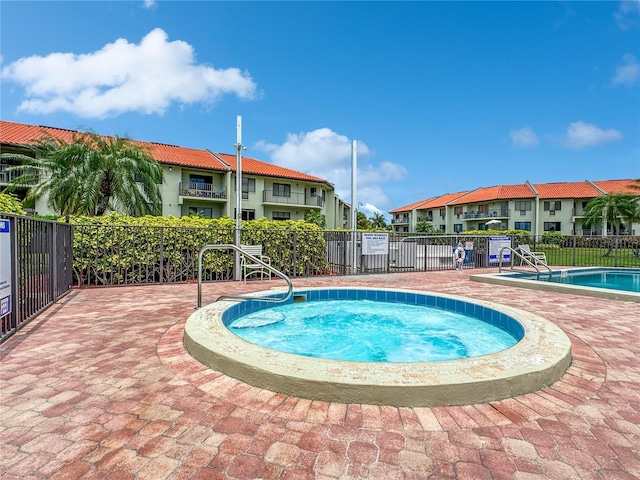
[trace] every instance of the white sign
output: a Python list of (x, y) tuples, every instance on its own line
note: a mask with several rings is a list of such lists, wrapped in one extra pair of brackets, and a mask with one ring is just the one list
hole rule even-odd
[(12, 312), (11, 291), (11, 244), (10, 225), (9, 221), (0, 219), (0, 318)]
[(389, 252), (389, 233), (362, 233), (362, 255), (387, 255)]
[(489, 237), (489, 263), (498, 263), (509, 262), (511, 258), (511, 254), (509, 250), (504, 250), (501, 261), (498, 257), (501, 249), (505, 247), (511, 247), (511, 237), (507, 236), (501, 236), (497, 237)]

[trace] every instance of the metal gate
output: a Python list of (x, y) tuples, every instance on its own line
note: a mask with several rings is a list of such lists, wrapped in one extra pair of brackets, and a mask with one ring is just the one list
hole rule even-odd
[(0, 309), (1, 341), (9, 337), (70, 290), (72, 285), (72, 235), (73, 229), (71, 225), (50, 221), (0, 213), (1, 238), (0, 251), (0, 301), (4, 306)]

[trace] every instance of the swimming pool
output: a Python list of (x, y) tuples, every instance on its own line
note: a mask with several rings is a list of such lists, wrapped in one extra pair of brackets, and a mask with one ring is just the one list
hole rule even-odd
[(490, 354), (513, 346), (523, 335), (523, 329), (514, 321), (507, 325), (495, 324), (465, 313), (422, 305), (361, 299), (357, 300), (331, 300), (291, 303), (249, 313), (231, 321), (227, 328), (243, 339), (261, 346), (299, 355), (338, 360), (372, 362), (418, 362), (451, 360)]
[(640, 302), (640, 269), (632, 268), (611, 268), (589, 267), (587, 268), (572, 268), (553, 271), (551, 276), (544, 274), (538, 276), (534, 273), (516, 272), (493, 274), (470, 275), (471, 280), (487, 283), (493, 283), (549, 291), (630, 301)]
[[(351, 288), (317, 289), (296, 289), (290, 301), (365, 300), (415, 305), (422, 304), (449, 311), (467, 312), (484, 321), (506, 324), (521, 332), (521, 340), (513, 346), (493, 354), (455, 360), (431, 362), (370, 362), (335, 360), (298, 355), (263, 347), (242, 339), (226, 328), (232, 321), (246, 313), (261, 310), (273, 305), (259, 300), (235, 301), (227, 300), (214, 303), (197, 311), (189, 317), (185, 326), (183, 342), (188, 352), (206, 366), (249, 384), (276, 392), (308, 399), (337, 402), (401, 406), (463, 405), (493, 401), (536, 391), (558, 380), (571, 362), (571, 345), (569, 339), (558, 327), (539, 316), (525, 311), (489, 302), (426, 292), (404, 290)], [(255, 292), (255, 296), (282, 296), (282, 288), (264, 292)]]

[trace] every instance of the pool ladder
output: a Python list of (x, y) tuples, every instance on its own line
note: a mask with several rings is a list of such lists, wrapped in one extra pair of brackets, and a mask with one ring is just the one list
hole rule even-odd
[(286, 293), (283, 297), (265, 297), (225, 295), (219, 297), (214, 301), (229, 300), (237, 300), (241, 301), (252, 300), (256, 300), (268, 302), (281, 303), (286, 301), (292, 296), (293, 290), (293, 286), (289, 277), (266, 263), (260, 259), (248, 253), (237, 246), (232, 244), (217, 244), (213, 245), (206, 245), (201, 248), (198, 257), (198, 280), (197, 303), (196, 310), (202, 307), (202, 260), (204, 252), (211, 250), (227, 250), (232, 249), (251, 260), (253, 262), (259, 264), (274, 274), (287, 281), (288, 289)]
[(536, 279), (539, 280), (542, 272), (537, 266), (542, 266), (546, 268), (548, 272), (544, 272), (551, 278), (552, 274), (552, 270), (547, 263), (541, 260), (537, 260), (536, 262), (532, 262), (518, 251), (518, 250), (508, 246), (505, 246), (500, 249), (498, 257), (499, 261), (499, 273), (502, 273), (502, 264), (501, 260), (503, 257), (503, 252), (508, 251), (512, 253), (510, 260), (510, 270), (516, 272), (520, 272), (531, 273), (530, 271), (524, 270), (519, 270), (515, 268), (513, 263), (514, 257), (518, 257), (522, 261), (528, 265), (534, 268), (536, 272)]

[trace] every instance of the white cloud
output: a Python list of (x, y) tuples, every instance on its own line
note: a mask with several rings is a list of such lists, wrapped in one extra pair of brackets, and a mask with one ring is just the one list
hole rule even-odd
[(624, 0), (620, 2), (618, 10), (613, 15), (618, 25), (622, 30), (626, 30), (634, 26), (638, 26), (640, 23), (640, 0)]
[(623, 139), (622, 135), (619, 131), (614, 129), (604, 130), (595, 125), (580, 121), (571, 123), (567, 129), (566, 135), (562, 142), (563, 146), (572, 149), (582, 149), (588, 147), (596, 146), (605, 143)]
[(2, 78), (24, 86), (26, 99), (19, 105), (19, 110), (41, 114), (48, 114), (58, 111), (65, 111), (87, 118), (102, 118), (132, 111), (148, 114), (163, 114), (172, 103), (185, 104), (202, 103), (211, 104), (224, 94), (234, 94), (240, 98), (251, 99), (256, 97), (256, 86), (248, 73), (235, 68), (219, 69), (195, 63), (193, 47), (184, 41), (168, 41), (167, 33), (158, 28), (146, 35), (139, 44), (133, 44), (124, 39), (119, 39), (97, 51), (86, 54), (60, 53), (22, 58), (2, 68)]
[(537, 136), (533, 130), (529, 127), (525, 127), (517, 130), (511, 130), (510, 135), (513, 145), (521, 147), (533, 147), (538, 145), (539, 141)]
[[(272, 144), (261, 141), (256, 144), (256, 148), (268, 153), (274, 164), (320, 177), (335, 185), (336, 194), (341, 198), (350, 202), (351, 194), (351, 141), (348, 137), (339, 134), (328, 128), (321, 128), (313, 131), (294, 134), (288, 134), (283, 144)], [(358, 168), (356, 180), (357, 192), (357, 201), (362, 203), (370, 212), (381, 211), (390, 206), (390, 200), (383, 190), (385, 183), (402, 179), (408, 173), (403, 166), (387, 161), (374, 165), (368, 161), (371, 153), (365, 142), (357, 141), (357, 162)]]
[(636, 56), (629, 54), (625, 54), (622, 59), (622, 64), (616, 67), (616, 73), (612, 80), (612, 85), (621, 85), (632, 86), (637, 82), (640, 75), (640, 65)]
[(157, 1), (153, 0), (144, 0), (143, 3), (143, 7), (146, 9), (155, 9), (157, 6)]

